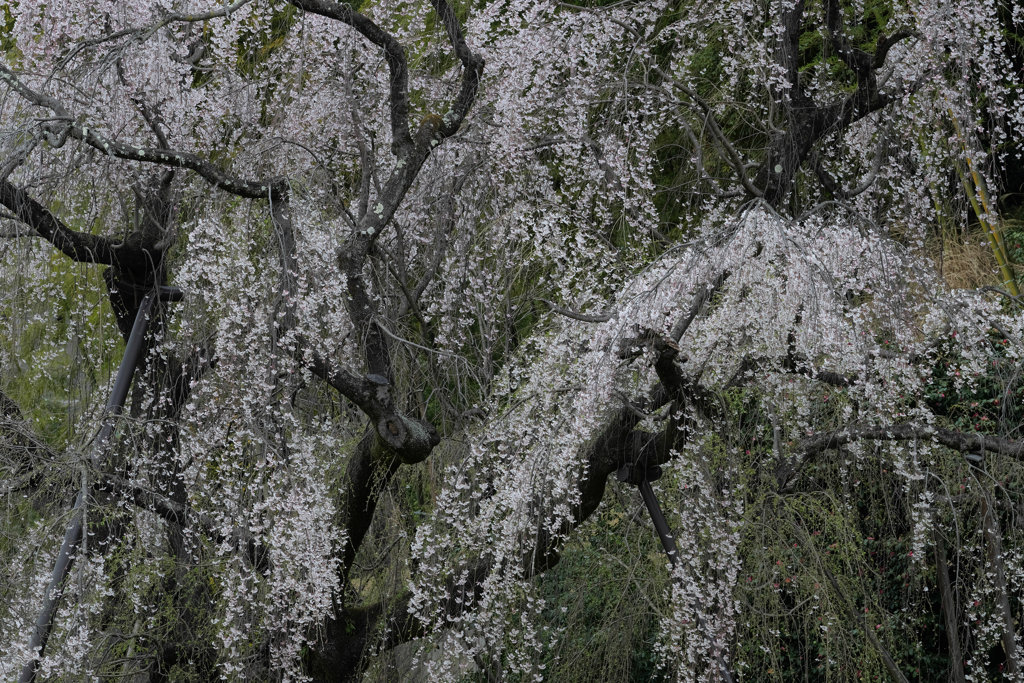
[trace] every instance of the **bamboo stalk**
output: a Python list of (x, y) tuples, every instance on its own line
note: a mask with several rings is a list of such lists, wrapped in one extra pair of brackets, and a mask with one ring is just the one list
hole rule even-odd
[[(969, 173), (965, 174), (958, 164), (956, 170), (962, 181), (965, 191), (977, 218), (985, 231), (998, 264), (1005, 288), (1014, 297), (1021, 295), (1011, 266), (1009, 256), (1001, 230), (998, 225), (999, 219), (994, 205), (991, 200), (984, 177), (977, 171), (967, 148), (966, 141), (958, 122), (951, 109), (948, 110), (953, 127), (960, 142)], [(977, 203), (980, 195), (981, 204)]]
[[(967, 158), (968, 168), (981, 201), (982, 206), (987, 216), (991, 217), (998, 221), (998, 216), (996, 212), (996, 208), (992, 201), (988, 192), (987, 183), (984, 178), (975, 168), (969, 156)], [(1005, 245), (1005, 241), (1001, 229), (996, 229), (994, 233), (999, 244), (1003, 252), (1004, 258), (1009, 262), (1008, 252)]]
[(987, 236), (1002, 277), (1004, 286), (1011, 295), (1019, 297), (1019, 291), (1016, 284), (1015, 278), (1009, 264), (1007, 255), (1003, 246), (998, 231), (985, 219), (986, 213), (978, 203), (975, 193), (968, 178), (958, 169), (966, 193), (974, 211)]

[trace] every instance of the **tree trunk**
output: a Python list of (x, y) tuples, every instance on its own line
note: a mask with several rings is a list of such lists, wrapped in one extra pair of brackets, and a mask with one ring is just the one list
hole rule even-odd
[(1020, 670), (1016, 648), (1014, 623), (1007, 591), (1004, 567), (1002, 562), (1001, 533), (987, 493), (981, 498), (981, 515), (989, 562), (996, 591), (995, 599), (997, 612), (1003, 623), (1002, 643), (1006, 658), (1006, 675), (1010, 677), (1016, 676)]
[(951, 667), (950, 680), (954, 683), (965, 683), (965, 676), (963, 666), (964, 659), (959, 640), (956, 600), (953, 591), (948, 569), (948, 560), (943, 537), (936, 527), (933, 531), (935, 543), (935, 549), (938, 583), (947, 637)]

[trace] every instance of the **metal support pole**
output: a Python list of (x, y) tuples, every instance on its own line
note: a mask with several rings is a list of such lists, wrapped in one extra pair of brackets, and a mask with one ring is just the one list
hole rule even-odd
[[(121, 414), (141, 352), (153, 305), (157, 298), (163, 301), (179, 301), (182, 297), (182, 291), (175, 287), (159, 287), (148, 292), (143, 299), (132, 328), (104, 414), (104, 419), (93, 450), (92, 463), (94, 467), (100, 467), (107, 452), (110, 437), (113, 432), (117, 417)], [(51, 580), (44, 595), (44, 602), (31, 636), (29, 647), (34, 654), (33, 658), (25, 664), (20, 674), (19, 683), (33, 683), (39, 661), (42, 657), (53, 625), (53, 621), (61, 596), (61, 587), (69, 573), (75, 558), (73, 553), (82, 539), (85, 501), (85, 488), (79, 491), (72, 509), (72, 518), (66, 530), (65, 536), (53, 570)]]
[(638, 484), (638, 488), (644, 501), (660, 540), (672, 565), (676, 566), (679, 560), (676, 543), (671, 533), (649, 480), (645, 479)]
[[(660, 466), (647, 467), (646, 459), (636, 452), (637, 462), (624, 464), (617, 472), (617, 480), (637, 486), (670, 562), (674, 568), (680, 563), (678, 548), (650, 482), (659, 479), (663, 474)], [(733, 683), (733, 678), (723, 657), (720, 652), (716, 658), (723, 683)], [(697, 629), (704, 630), (704, 623), (697, 613)]]

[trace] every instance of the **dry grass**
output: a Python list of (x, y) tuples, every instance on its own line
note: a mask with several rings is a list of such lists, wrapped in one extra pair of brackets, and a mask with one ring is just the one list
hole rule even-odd
[(976, 289), (983, 286), (1000, 286), (1002, 283), (997, 262), (985, 235), (978, 231), (964, 232), (944, 230), (942, 234), (933, 238), (927, 245), (928, 255), (939, 269), (941, 276), (951, 289)]

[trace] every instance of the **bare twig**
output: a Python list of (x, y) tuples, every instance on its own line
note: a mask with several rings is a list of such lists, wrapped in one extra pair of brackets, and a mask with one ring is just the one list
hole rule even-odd
[(862, 614), (855, 609), (854, 604), (842, 589), (831, 571), (821, 557), (813, 543), (801, 524), (794, 519), (793, 524), (802, 545), (813, 554), (819, 566), (834, 590), (846, 608), (848, 616), (853, 622), (859, 624), (867, 637), (879, 654), (890, 677), (900, 683), (908, 683), (907, 679), (900, 670), (888, 651), (878, 639)]

